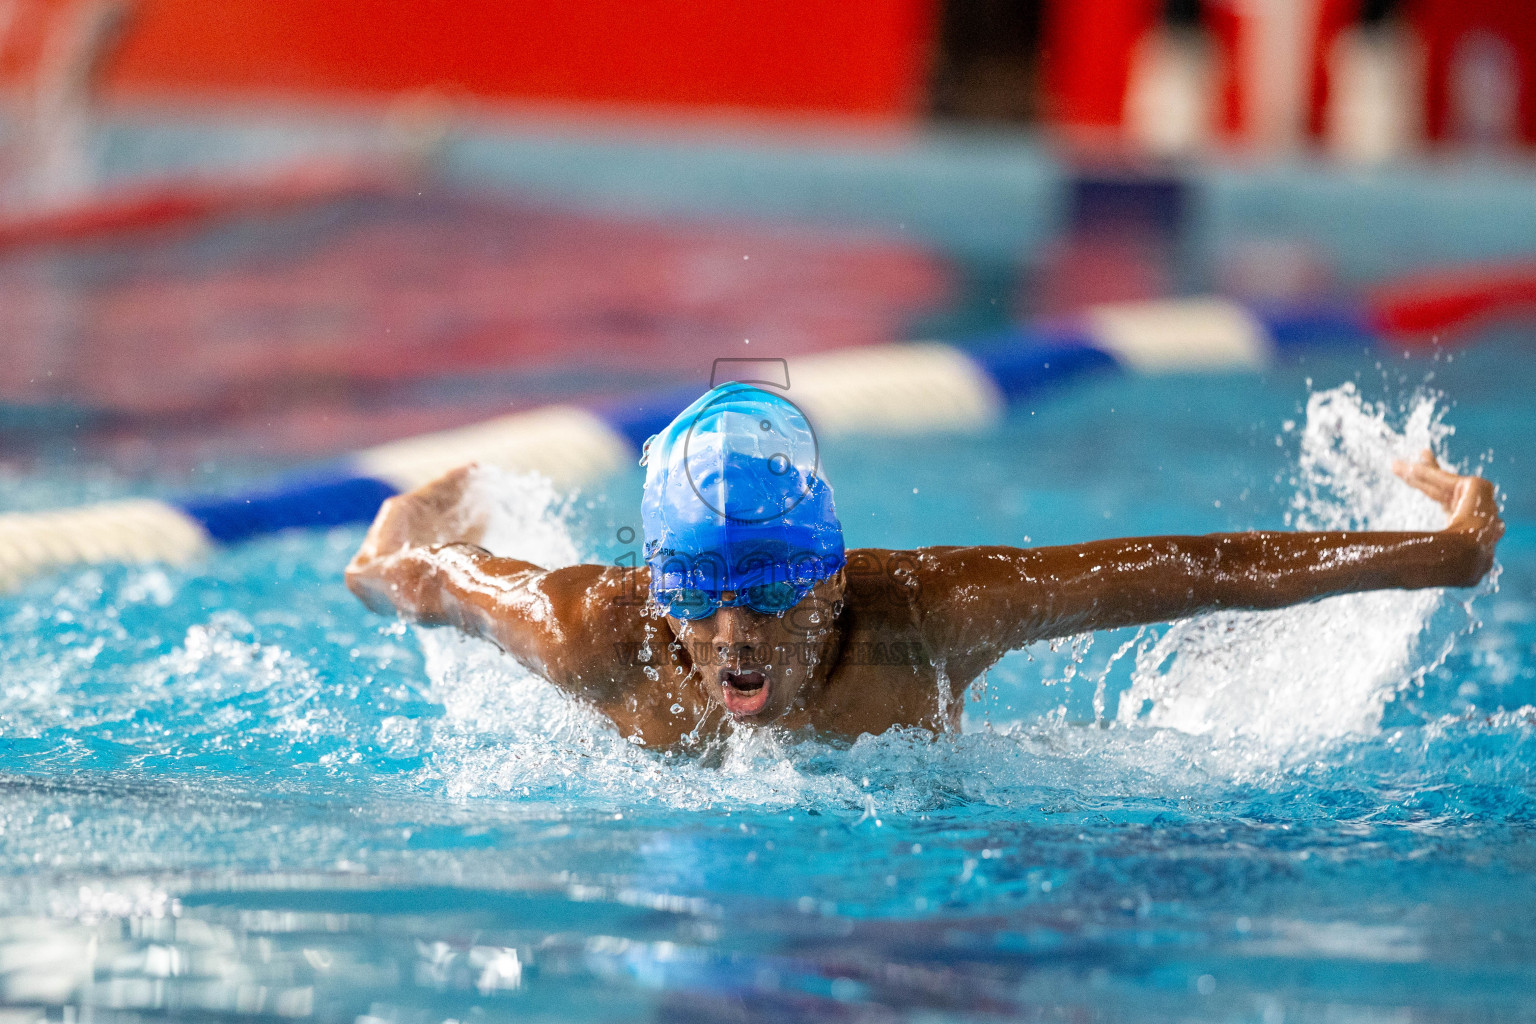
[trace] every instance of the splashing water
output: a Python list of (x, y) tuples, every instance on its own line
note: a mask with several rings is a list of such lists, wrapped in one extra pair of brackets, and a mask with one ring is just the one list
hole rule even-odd
[[(481, 792), (528, 793), (546, 788), (544, 750), (578, 750), (587, 756), (596, 745), (608, 746), (599, 715), (560, 693), (487, 642), (436, 628), (418, 630), (433, 697), (442, 703), (445, 712), (428, 745), (434, 752), (430, 773), (443, 781), (450, 796), (459, 797)], [(482, 545), (495, 554), (524, 560), (551, 570), (578, 562), (579, 552), (567, 524), (564, 504), (549, 480), (535, 475), (514, 475), (484, 465), (476, 469), (466, 492), (468, 518), (484, 526)], [(509, 747), (517, 750), (502, 757)]]
[[(1035, 724), (1017, 723), (980, 735), (931, 739), (924, 734), (865, 737), (847, 751), (765, 731), (740, 731), (728, 740), (719, 760), (702, 764), (640, 750), (621, 740), (596, 712), (567, 698), (486, 643), (426, 629), (421, 634), (433, 693), (446, 710), (433, 735), (429, 773), (457, 798), (509, 793), (550, 797), (611, 793), (683, 807), (806, 804), (871, 813), (872, 797), (863, 783), (872, 771), (882, 780), (879, 807), (921, 809), (970, 793), (1016, 791), (1020, 784), (1072, 784), (1060, 771), (1101, 774), (1069, 754), (1070, 770), (1056, 755), (1080, 744), (1064, 739), (1065, 705)], [(1121, 645), (1110, 665), (1136, 647), (1131, 684), (1119, 697), (1114, 741), (1099, 750), (1112, 791), (1155, 793), (1191, 771), (1238, 777), (1316, 753), (1327, 744), (1376, 731), (1386, 703), (1443, 657), (1455, 630), (1426, 630), (1445, 600), (1441, 591), (1390, 591), (1338, 597), (1276, 612), (1221, 613), (1187, 620)], [(1442, 445), (1451, 432), (1431, 395), (1416, 395), (1401, 416), (1362, 400), (1353, 384), (1345, 384), (1309, 400), (1289, 519), (1300, 529), (1434, 529), (1444, 524), (1440, 508), (1391, 474), (1391, 461)], [(578, 548), (557, 495), (546, 481), (481, 469), (474, 491), (490, 549), (552, 568), (578, 561)], [(1071, 683), (1090, 645), (1087, 636), (1068, 640), (1065, 673), (1044, 682)], [(1198, 744), (1158, 739), (1155, 731), (1168, 729), (1201, 738)], [(1096, 708), (1104, 708), (1107, 665), (1097, 679)]]
[[(1267, 756), (1306, 756), (1327, 742), (1375, 731), (1386, 704), (1445, 654), (1443, 647), (1427, 660), (1422, 657), (1420, 638), (1445, 599), (1441, 590), (1375, 592), (1340, 596), (1278, 611), (1218, 613), (1178, 622), (1137, 654), (1132, 686), (1120, 696), (1118, 721), (1209, 735), (1218, 743), (1240, 742), (1245, 749)], [(1400, 428), (1393, 428), (1387, 408), (1363, 401), (1352, 383), (1310, 396), (1290, 518), (1300, 530), (1434, 530), (1444, 526), (1444, 513), (1431, 499), (1397, 479), (1390, 469), (1394, 459), (1412, 460), (1424, 449), (1439, 450), (1451, 432), (1431, 396), (1415, 395)]]
[(477, 466), (474, 471), (466, 492), (471, 517), (485, 525), (482, 545), (497, 555), (518, 558), (551, 569), (576, 564), (581, 556), (570, 529), (567, 503), (548, 479), (537, 475), (512, 474), (487, 466)]

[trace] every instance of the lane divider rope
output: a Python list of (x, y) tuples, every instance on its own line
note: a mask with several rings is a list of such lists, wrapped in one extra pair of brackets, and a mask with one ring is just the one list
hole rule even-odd
[[(543, 407), (454, 430), (384, 444), (303, 474), (286, 476), (248, 493), (169, 500), (139, 499), (50, 512), (0, 515), (0, 588), (11, 589), (40, 573), (69, 564), (162, 561), (185, 564), (217, 544), (230, 544), (292, 528), (323, 527), (370, 521), (383, 501), (469, 461), (545, 475), (562, 488), (578, 488), (635, 463), (642, 443), (697, 396), (692, 390), (675, 390), (604, 405)], [(1372, 342), (1368, 316), (1349, 305), (1260, 310), (1216, 298), (1100, 306), (1076, 321), (1024, 328), (969, 346), (922, 342), (832, 351), (795, 360), (788, 396), (804, 407), (820, 433), (892, 435), (984, 429), (1002, 418), (1007, 407), (1052, 385), (1094, 372), (1119, 370), (1134, 373), (1255, 370), (1296, 345)]]

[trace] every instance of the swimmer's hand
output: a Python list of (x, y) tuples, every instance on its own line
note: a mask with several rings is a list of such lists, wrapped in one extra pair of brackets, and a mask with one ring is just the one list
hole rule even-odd
[(469, 495), (476, 468), (472, 464), (451, 471), (424, 486), (387, 500), (381, 507), (360, 548), (346, 569), (346, 585), (373, 611), (383, 613), (396, 611), (418, 621), (431, 622), (440, 618), (433, 553), (449, 544), (477, 545), (485, 533), (486, 523)]
[(1395, 461), (1392, 466), (1394, 473), (1441, 505), (1450, 519), (1444, 532), (1462, 534), (1477, 545), (1476, 577), (1466, 585), (1476, 584), (1492, 566), (1496, 544), (1504, 532), (1504, 524), (1500, 516), (1494, 485), (1483, 477), (1459, 475), (1441, 468), (1432, 451), (1426, 448), (1415, 462)]

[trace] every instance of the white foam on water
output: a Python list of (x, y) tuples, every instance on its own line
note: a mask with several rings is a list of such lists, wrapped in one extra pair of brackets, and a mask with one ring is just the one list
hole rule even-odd
[(565, 512), (566, 502), (549, 479), (538, 474), (514, 474), (488, 466), (476, 466), (465, 494), (468, 515), (485, 529), (480, 544), (497, 555), (519, 558), (547, 568), (564, 567), (581, 561), (580, 552), (571, 532)]
[[(569, 699), (489, 643), (442, 629), (418, 629), (433, 696), (443, 704), (445, 715), (433, 732), (434, 767), (453, 795), (467, 795), (485, 788), (518, 792), (528, 785), (544, 785), (539, 763), (542, 750), (592, 747), (602, 740), (603, 728), (597, 713)], [(577, 563), (580, 555), (564, 515), (562, 501), (549, 480), (536, 474), (521, 475), (478, 466), (466, 494), (466, 521), (483, 528), (482, 545), (497, 555), (518, 558), (551, 569)]]
[[(1446, 598), (1443, 590), (1375, 592), (1340, 596), (1278, 611), (1219, 613), (1174, 623), (1153, 643), (1138, 652), (1132, 685), (1119, 699), (1118, 723), (1168, 728), (1210, 737), (1217, 745), (1234, 743), (1259, 759), (1304, 755), (1341, 738), (1375, 732), (1386, 704), (1438, 658), (1420, 642), (1428, 623)], [(1420, 394), (1411, 399), (1398, 427), (1386, 407), (1363, 401), (1354, 385), (1347, 383), (1309, 398), (1290, 520), (1297, 529), (1434, 530), (1444, 526), (1446, 516), (1436, 503), (1392, 475), (1393, 459), (1413, 459), (1426, 447), (1438, 452), (1451, 432), (1431, 396)]]

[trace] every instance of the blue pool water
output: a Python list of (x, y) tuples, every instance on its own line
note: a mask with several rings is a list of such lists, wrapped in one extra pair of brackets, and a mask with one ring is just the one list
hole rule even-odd
[[(1484, 466), (1508, 496), (1498, 583), (1477, 593), (1361, 595), (1270, 615), (1225, 616), (1010, 655), (969, 705), (962, 737), (894, 734), (836, 746), (759, 734), (738, 738), (715, 764), (632, 748), (586, 712), (481, 646), (370, 616), (339, 581), (361, 529), (283, 536), (227, 551), (191, 568), (90, 568), (39, 581), (0, 601), (0, 994), (19, 1020), (269, 1019), (415, 1024), (508, 1020), (1056, 1020), (1423, 1021), (1536, 1019), (1536, 483), (1536, 344), (1514, 333), (1450, 358), (1387, 361), (1356, 353), (1319, 356), (1265, 375), (1093, 381), (1044, 397), (984, 438), (826, 442), (823, 452), (850, 544), (1061, 543), (1107, 535), (1308, 525), (1433, 526), (1438, 512), (1380, 473), (1387, 457), (1430, 440), (1462, 466)], [(638, 525), (638, 471), (568, 503), (529, 481), (504, 481), (498, 544), (550, 563), (622, 556), (621, 527)], [(98, 472), (59, 468), (10, 473), (0, 501), (18, 509), (144, 489)]]

